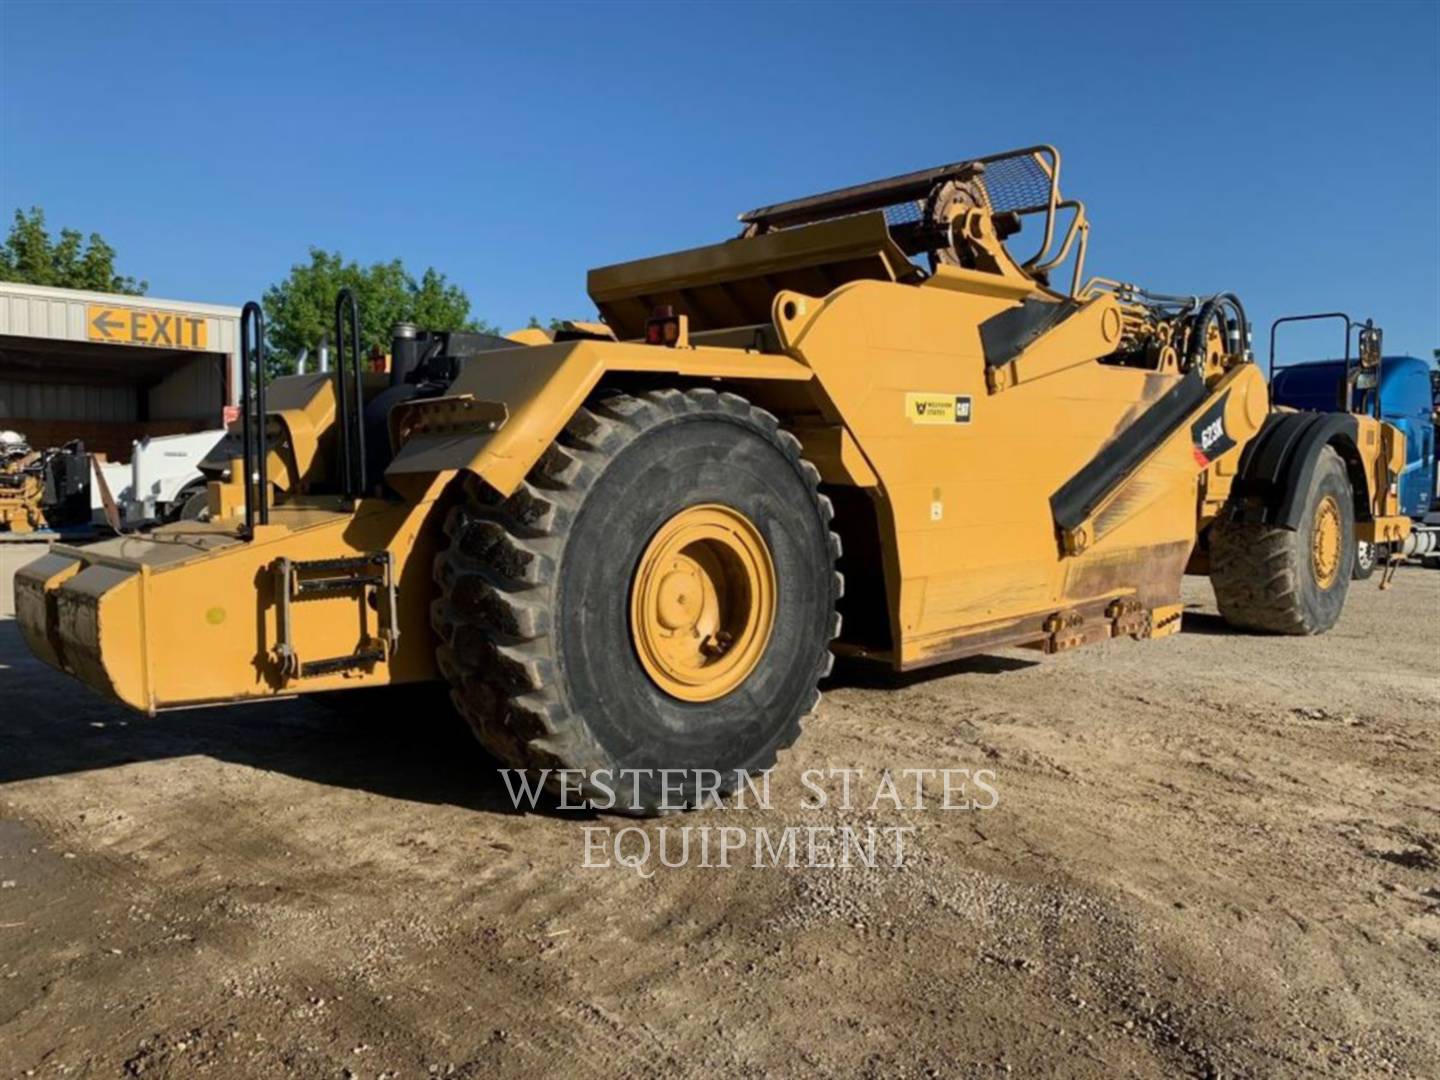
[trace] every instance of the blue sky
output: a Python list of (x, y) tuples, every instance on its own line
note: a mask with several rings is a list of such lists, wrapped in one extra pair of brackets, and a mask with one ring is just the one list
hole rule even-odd
[(1387, 350), (1428, 356), (1440, 343), (1440, 58), (1440, 4), (792, 5), (34, 4), (0, 1), (0, 213), (39, 203), (52, 224), (99, 231), (121, 251), (121, 270), (150, 280), (152, 295), (234, 304), (257, 295), (316, 244), (364, 261), (401, 256), (414, 271), (433, 264), (468, 291), (477, 314), (510, 328), (538, 315), (589, 316), (583, 281), (589, 267), (729, 237), (739, 211), (785, 198), (1037, 141), (1062, 148), (1066, 194), (1086, 200), (1093, 226), (1088, 270), (1175, 292), (1238, 291), (1258, 325), (1283, 312), (1341, 307), (1385, 325)]

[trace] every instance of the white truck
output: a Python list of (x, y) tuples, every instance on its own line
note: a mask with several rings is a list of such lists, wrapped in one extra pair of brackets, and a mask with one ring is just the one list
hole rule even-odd
[(159, 436), (134, 441), (130, 463), (109, 463), (94, 459), (95, 475), (91, 476), (90, 499), (93, 522), (98, 525), (110, 522), (104, 498), (107, 491), (117, 511), (120, 526), (127, 530), (166, 521), (200, 516), (204, 505), (205, 479), (197, 466), (227, 436), (224, 428), (199, 433)]

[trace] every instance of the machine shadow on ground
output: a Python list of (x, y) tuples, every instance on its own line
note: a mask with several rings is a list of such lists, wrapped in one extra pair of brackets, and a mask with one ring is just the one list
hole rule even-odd
[(838, 658), (830, 676), (820, 683), (822, 691), (846, 688), (875, 689), (902, 689), (960, 675), (1001, 675), (1033, 667), (1042, 661), (1015, 657), (981, 654), (910, 671), (897, 672), (876, 662)]
[(1254, 636), (1253, 632), (1231, 626), (1223, 617), (1216, 613), (1199, 610), (1198, 605), (1190, 604), (1184, 610), (1181, 633), (1209, 636)]
[[(0, 676), (6, 684), (5, 724), (0, 729), (0, 784), (191, 755), (206, 756), (323, 784), (418, 802), (508, 814), (518, 813), (497, 771), (502, 766), (479, 746), (466, 725), (436, 688), (335, 694), (244, 706), (185, 709), (147, 718), (109, 702), (31, 657), (13, 620), (0, 620)], [(999, 677), (1035, 666), (1042, 660), (996, 655), (978, 655), (915, 671), (898, 673), (873, 663), (840, 659), (822, 689), (901, 689), (961, 675)], [(1226, 636), (1238, 634), (1217, 615), (1187, 609), (1183, 626), (1186, 633)], [(575, 815), (543, 801), (535, 812)]]
[(401, 707), (393, 697), (384, 716), (361, 694), (353, 694), (354, 708), (345, 708), (347, 694), (334, 694), (331, 707), (304, 700), (182, 710), (146, 717), (109, 702), (31, 657), (13, 620), (0, 621), (0, 678), (5, 684), (4, 724), (0, 726), (0, 784), (197, 754), (328, 785), (407, 800), (509, 814), (517, 813), (497, 771), (500, 765), (480, 748), (464, 723), (437, 695), (421, 693)]
[[(418, 802), (508, 814), (518, 813), (497, 770), (502, 766), (479, 746), (468, 728), (436, 688), (330, 694), (317, 697), (248, 705), (184, 709), (148, 718), (108, 701), (31, 657), (14, 620), (0, 620), (0, 678), (7, 684), (5, 722), (0, 728), (0, 784), (187, 756), (204, 756), (332, 786)], [(962, 674), (996, 676), (1033, 667), (1038, 661), (984, 654), (913, 672), (896, 673), (872, 664), (839, 661), (824, 688), (902, 688)], [(577, 817), (545, 800), (533, 812)]]

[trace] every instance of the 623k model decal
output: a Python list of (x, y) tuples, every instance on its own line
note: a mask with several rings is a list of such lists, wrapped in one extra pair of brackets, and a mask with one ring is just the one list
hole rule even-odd
[(1198, 466), (1204, 469), (1213, 460), (1236, 445), (1225, 426), (1224, 419), (1229, 395), (1227, 392), (1191, 425), (1191, 436), (1193, 452)]

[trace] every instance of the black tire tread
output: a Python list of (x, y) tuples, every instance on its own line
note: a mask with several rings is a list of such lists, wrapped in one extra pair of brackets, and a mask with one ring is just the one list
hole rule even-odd
[[(510, 496), (502, 497), (475, 475), (464, 478), (462, 502), (451, 510), (445, 524), (446, 543), (436, 557), (434, 571), (439, 596), (432, 604), (432, 624), (439, 639), (437, 663), (451, 687), (453, 701), (487, 751), (513, 767), (535, 770), (568, 768), (586, 770), (611, 767), (580, 716), (567, 712), (556, 689), (552, 605), (561, 553), (582, 504), (609, 462), (645, 430), (685, 413), (728, 416), (768, 437), (805, 479), (828, 534), (832, 568), (841, 551), (839, 537), (831, 528), (834, 507), (819, 490), (819, 471), (801, 456), (801, 444), (769, 413), (737, 395), (708, 389), (659, 389), (636, 395), (610, 394), (593, 398), (574, 416)], [(831, 635), (817, 661), (814, 682), (828, 675), (834, 660), (828, 642), (838, 635), (841, 623), (832, 603), (843, 593), (843, 577), (833, 569)], [(795, 717), (775, 748), (787, 749), (800, 734), (800, 717)], [(812, 714), (821, 699), (818, 688), (813, 690), (803, 715)], [(754, 764), (758, 770), (774, 764), (774, 760)]]
[(1293, 557), (1293, 534), (1288, 530), (1259, 524), (1224, 522), (1214, 528), (1211, 545), (1211, 576), (1220, 613), (1232, 626), (1280, 634), (1305, 634), (1313, 632), (1307, 626), (1300, 596), (1299, 572)]
[[(1221, 520), (1212, 529), (1210, 548), (1210, 575), (1220, 614), (1231, 626), (1273, 634), (1314, 635), (1328, 628), (1318, 622), (1305, 602), (1301, 574), (1305, 572), (1302, 547), (1295, 531), (1267, 524)], [(1338, 455), (1327, 447), (1323, 451), (1344, 474)]]

